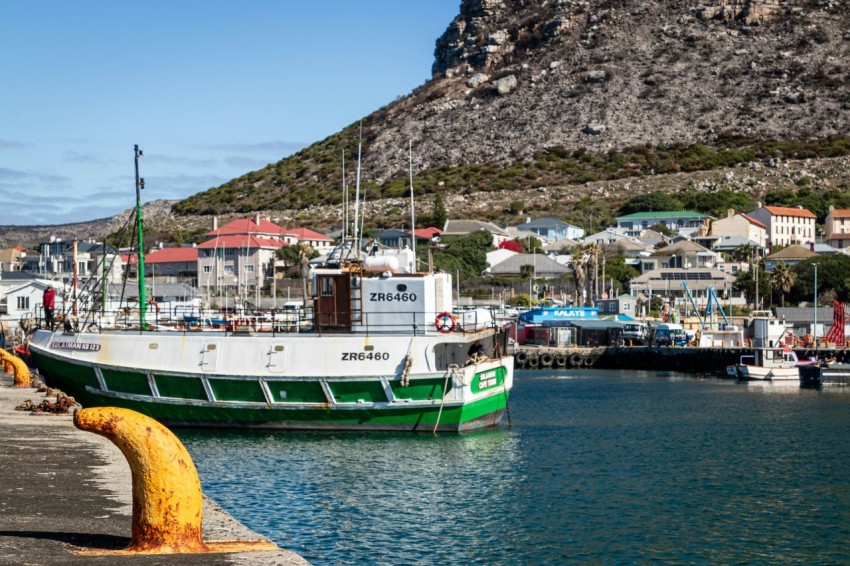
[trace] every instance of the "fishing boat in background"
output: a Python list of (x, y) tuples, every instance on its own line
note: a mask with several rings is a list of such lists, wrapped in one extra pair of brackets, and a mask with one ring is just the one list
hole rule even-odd
[[(272, 326), (269, 332), (259, 332), (249, 325), (206, 332), (188, 327), (166, 331), (151, 329), (141, 308), (135, 328), (110, 329), (96, 325), (83, 326), (87, 332), (36, 330), (27, 344), (34, 363), (48, 383), (75, 397), (83, 406), (118, 406), (133, 409), (173, 426), (232, 427), (291, 429), (458, 431), (498, 425), (505, 414), (513, 379), (513, 357), (507, 354), (507, 332), (496, 325), (488, 311), (482, 309), (459, 320), (452, 313), (452, 277), (446, 273), (416, 271), (415, 252), (406, 248), (393, 254), (349, 258), (339, 253), (327, 264), (312, 271), (313, 295), (308, 324)], [(137, 229), (142, 243), (138, 166), (139, 151), (136, 147)], [(139, 253), (139, 304), (145, 305), (144, 263)]]
[(799, 383), (800, 379), (799, 369), (801, 365), (814, 364), (814, 359), (800, 361), (792, 349), (785, 347), (778, 348), (757, 348), (750, 354), (741, 356), (739, 363), (727, 366), (727, 375), (740, 381), (762, 381)]

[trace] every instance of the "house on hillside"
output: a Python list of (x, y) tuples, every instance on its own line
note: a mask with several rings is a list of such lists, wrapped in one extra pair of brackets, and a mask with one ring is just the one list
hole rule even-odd
[(649, 271), (662, 268), (673, 268), (686, 269), (697, 268), (720, 269), (724, 261), (723, 257), (718, 253), (689, 240), (682, 240), (656, 250), (648, 257), (641, 257), (641, 271)]
[(554, 218), (543, 218), (532, 220), (529, 218), (526, 223), (517, 226), (517, 230), (521, 233), (531, 233), (554, 242), (566, 239), (575, 240), (580, 238), (585, 235), (585, 230), (573, 225)]
[(601, 245), (611, 244), (623, 239), (629, 238), (633, 239), (622, 230), (611, 228), (607, 228), (599, 232), (586, 236), (582, 241), (583, 243)]
[[(42, 302), (44, 292), (52, 282), (32, 277), (26, 277), (15, 280), (18, 284), (0, 287), (0, 316), (6, 320), (18, 321), (25, 318), (42, 318), (44, 314)], [(61, 288), (57, 288), (55, 299), (55, 310), (57, 314), (63, 312), (63, 292)]]
[(777, 246), (806, 245), (815, 242), (815, 229), (816, 215), (800, 206), (795, 208), (771, 206), (763, 206), (759, 202), (756, 209), (747, 214), (767, 226), (767, 239), (770, 247)]
[(442, 233), (443, 232), (439, 228), (431, 227), (423, 228), (412, 230), (417, 242), (427, 243), (431, 241), (437, 241)]
[(145, 255), (145, 273), (147, 278), (155, 276), (162, 277), (166, 276), (181, 280), (187, 280), (193, 283), (197, 279), (198, 271), (198, 258), (199, 252), (197, 246), (187, 246), (189, 247), (158, 248)]
[(334, 240), (330, 237), (307, 228), (293, 228), (285, 230), (286, 234), (294, 237), (298, 243), (304, 244), (321, 254), (325, 254), (331, 251), (334, 246)]
[(513, 255), (498, 263), (487, 270), (487, 274), (509, 277), (530, 277), (550, 279), (558, 277), (572, 271), (569, 268), (562, 265), (543, 254), (531, 254), (523, 253)]
[(748, 214), (740, 213), (736, 215), (733, 209), (728, 209), (726, 217), (710, 222), (709, 235), (723, 238), (726, 237), (739, 237), (753, 242), (758, 246), (762, 248), (767, 248), (768, 240), (768, 232), (767, 225), (763, 222)]
[(639, 237), (643, 231), (655, 225), (662, 225), (674, 232), (689, 235), (697, 233), (711, 217), (707, 214), (691, 211), (659, 211), (655, 212), (640, 212), (622, 216), (616, 218), (618, 229), (633, 237)]
[(830, 205), (824, 224), (824, 235), (827, 243), (837, 249), (846, 249), (850, 248), (850, 210), (846, 209), (836, 209)]
[(764, 257), (763, 264), (765, 270), (771, 272), (781, 262), (791, 266), (814, 257), (818, 257), (819, 254), (809, 248), (811, 246), (791, 245), (777, 252)]
[(373, 236), (383, 247), (391, 249), (403, 249), (412, 247), (412, 235), (406, 231), (395, 229), (390, 229)]
[(255, 214), (252, 218), (235, 220), (224, 225), (219, 228), (217, 225), (217, 219), (213, 218), (213, 229), (205, 234), (205, 239), (210, 240), (216, 237), (227, 236), (253, 236), (271, 240), (278, 240), (282, 242), (282, 245), (290, 245), (298, 242), (297, 237), (289, 231), (257, 214)]
[(687, 296), (688, 291), (697, 305), (701, 309), (706, 307), (709, 296), (709, 287), (713, 288), (716, 296), (723, 301), (724, 306), (728, 304), (738, 307), (743, 307), (746, 303), (745, 292), (734, 289), (735, 276), (716, 269), (697, 269), (661, 268), (646, 272), (631, 280), (629, 286), (629, 291), (632, 297), (649, 299), (660, 296), (669, 301), (674, 305), (690, 308), (690, 301)]
[(26, 257), (26, 253), (21, 245), (0, 250), (0, 272), (5, 271), (20, 271), (23, 265), (23, 261)]
[(204, 235), (208, 239), (198, 246), (198, 287), (208, 289), (213, 293), (231, 291), (239, 293), (252, 293), (269, 283), (274, 272), (275, 252), (282, 247), (298, 243), (297, 238), (289, 231), (255, 214), (254, 218), (236, 220), (213, 230)]
[(492, 237), (491, 247), (496, 248), (503, 242), (511, 239), (510, 234), (505, 230), (489, 222), (474, 220), (447, 220), (441, 236), (453, 236), (468, 235), (479, 231), (484, 230), (490, 233)]
[[(32, 273), (38, 274), (42, 278), (60, 281), (65, 284), (70, 284), (74, 276), (74, 269), (75, 243), (51, 237), (49, 242), (39, 243), (39, 255), (25, 258), (23, 269)], [(101, 278), (104, 271), (104, 261), (106, 266), (107, 281), (112, 282), (121, 281), (123, 273), (123, 263), (120, 256), (113, 246), (98, 242), (77, 240), (76, 245), (76, 275), (81, 286), (90, 280)]]

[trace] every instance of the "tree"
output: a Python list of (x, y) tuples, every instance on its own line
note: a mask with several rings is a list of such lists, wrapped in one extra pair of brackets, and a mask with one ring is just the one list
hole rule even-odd
[(631, 280), (639, 276), (640, 272), (635, 268), (625, 263), (625, 258), (621, 255), (616, 255), (610, 258), (606, 257), (606, 279), (615, 281), (615, 293), (621, 292), (628, 288)]
[(526, 236), (519, 242), (522, 246), (525, 253), (538, 253), (545, 254), (542, 243), (537, 237), (530, 235)]
[(448, 218), (446, 208), (441, 196), (438, 192), (434, 197), (434, 208), (431, 220), (431, 224), (436, 227), (442, 229), (444, 228)]
[(319, 256), (319, 253), (310, 246), (304, 243), (299, 243), (292, 245), (287, 245), (281, 248), (276, 251), (276, 257), (285, 261), (288, 268), (295, 275), (301, 279), (302, 289), (302, 296), (307, 298), (307, 279), (309, 260)]
[(843, 254), (836, 254), (831, 256), (822, 256), (808, 259), (797, 264), (793, 268), (796, 275), (796, 282), (788, 296), (791, 302), (812, 301), (814, 296), (814, 264), (818, 263), (818, 283), (819, 303), (827, 292), (831, 290), (835, 292), (836, 300), (843, 302), (850, 300), (850, 280), (847, 276), (850, 271), (850, 257)]
[(587, 290), (585, 286), (591, 274), (595, 272), (601, 248), (596, 243), (586, 243), (575, 248), (572, 253), (573, 265), (576, 281), (577, 304), (586, 305), (588, 300), (592, 295), (592, 290)]
[(656, 191), (636, 196), (625, 202), (619, 209), (619, 215), (626, 215), (640, 212), (661, 211), (680, 210), (682, 204), (665, 193)]
[(480, 230), (467, 235), (451, 237), (443, 237), (441, 240), (445, 247), (435, 249), (433, 255), (435, 267), (452, 274), (458, 271), (465, 277), (475, 277), (481, 274), (487, 267), (486, 253), (491, 249), (492, 234), (485, 230)]
[(733, 286), (734, 289), (745, 292), (747, 298), (747, 302), (753, 304), (757, 309), (756, 300), (756, 270), (758, 270), (758, 296), (763, 297), (771, 292), (771, 288), (768, 274), (762, 268), (760, 264), (753, 264), (751, 269), (739, 271)]
[(781, 302), (781, 306), (785, 307), (785, 295), (790, 292), (796, 280), (796, 274), (792, 268), (783, 262), (779, 262), (774, 268), (770, 276), (770, 282), (775, 289), (780, 292)]

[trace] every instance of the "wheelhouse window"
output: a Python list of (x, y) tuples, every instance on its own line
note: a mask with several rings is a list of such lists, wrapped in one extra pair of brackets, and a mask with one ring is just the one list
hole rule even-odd
[(333, 296), (333, 282), (331, 278), (320, 278), (320, 295), (326, 297)]

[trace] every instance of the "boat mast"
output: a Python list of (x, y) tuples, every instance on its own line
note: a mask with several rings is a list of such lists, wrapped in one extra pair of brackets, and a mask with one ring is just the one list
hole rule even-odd
[(360, 136), (358, 146), (358, 159), (356, 173), (355, 201), (354, 220), (354, 243), (356, 247), (357, 256), (359, 259), (360, 245), (360, 241), (358, 233), (359, 213), (359, 203), (360, 185), (361, 167), (362, 145), (362, 121), (360, 127)]
[(72, 290), (73, 294), (72, 309), (72, 313), (75, 320), (76, 321), (78, 314), (78, 307), (77, 303), (78, 291), (78, 241), (75, 237), (73, 241), (73, 246), (72, 259), (73, 263), (72, 276)]
[(147, 329), (146, 318), (146, 300), (144, 270), (144, 257), (143, 228), (141, 204), (141, 195), (140, 191), (144, 188), (144, 179), (139, 177), (139, 159), (143, 154), (138, 145), (134, 145), (135, 161), (136, 212), (136, 224), (138, 240), (138, 274), (139, 296), (140, 321), (141, 329), (143, 330)]
[(414, 197), (413, 174), (412, 151), (412, 138), (409, 142), (409, 170), (410, 188), (411, 210), (411, 245), (413, 256), (413, 261), (412, 272), (417, 273), (416, 239), (415, 232), (415, 206)]
[(341, 157), (342, 157), (342, 183), (343, 199), (342, 222), (342, 242), (345, 243), (347, 236), (348, 208), (348, 200), (347, 187), (345, 173), (345, 150), (343, 149)]

